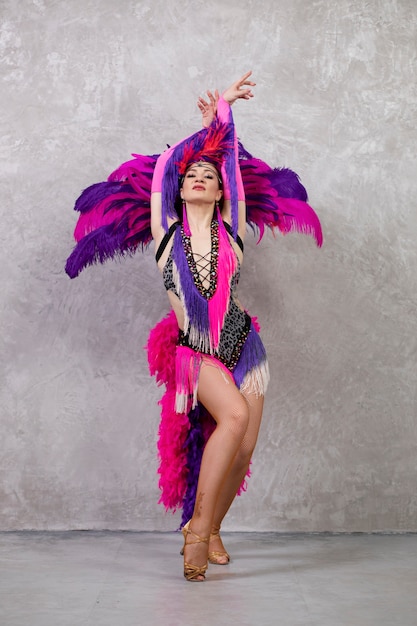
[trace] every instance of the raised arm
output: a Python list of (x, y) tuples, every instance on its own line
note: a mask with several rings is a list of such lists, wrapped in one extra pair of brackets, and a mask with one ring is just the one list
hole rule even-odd
[[(157, 250), (164, 236), (165, 232), (162, 222), (162, 180), (165, 166), (175, 146), (173, 146), (161, 154), (157, 160), (152, 180), (151, 197), (151, 230), (155, 245), (155, 250)], [(174, 220), (170, 220), (171, 224)]]
[[(248, 80), (252, 73), (250, 70), (224, 91), (217, 104), (217, 114), (220, 120), (228, 123), (231, 112), (230, 106), (237, 100), (240, 99), (248, 100), (255, 96), (250, 88), (255, 86), (255, 82)], [(238, 195), (238, 227), (237, 232), (243, 241), (246, 231), (246, 207), (244, 189), (238, 159), (238, 146), (237, 135), (235, 131), (234, 141), (236, 172), (236, 180)], [(231, 212), (230, 193), (227, 178), (223, 170), (222, 174), (224, 182), (224, 205), (222, 214), (225, 221), (231, 224), (232, 218)]]
[[(176, 144), (160, 155), (157, 161), (152, 181), (151, 206), (151, 229), (156, 248), (158, 247), (166, 231), (163, 224), (162, 215), (162, 180), (166, 164), (177, 144)], [(202, 124), (203, 128), (208, 128), (216, 115), (219, 96), (217, 89), (214, 94), (207, 90), (208, 101), (200, 97), (197, 104), (202, 114)], [(172, 218), (168, 218), (168, 227), (175, 220)]]
[(166, 150), (158, 157), (152, 179), (151, 196), (151, 232), (157, 249), (165, 234), (170, 226), (176, 218), (167, 216), (166, 219), (167, 223), (164, 223), (162, 207), (162, 187), (165, 168), (172, 154), (177, 146), (188, 138), (181, 140)]
[[(249, 99), (254, 96), (250, 88), (256, 84), (248, 79), (252, 72), (248, 72), (232, 84), (223, 94), (221, 99), (217, 90), (213, 94), (208, 90), (208, 102), (200, 97), (197, 103), (203, 116), (203, 127), (208, 128), (216, 115), (220, 121), (227, 123), (232, 120), (230, 105), (238, 99)], [(163, 209), (162, 191), (165, 168), (177, 146), (187, 140), (182, 140), (161, 154), (157, 161), (152, 181), (151, 206), (151, 228), (156, 247), (158, 247), (170, 224), (174, 221), (174, 217), (167, 217), (167, 208)], [(246, 212), (244, 192), (238, 161), (238, 154), (237, 137), (235, 133), (234, 142), (234, 152), (237, 192), (238, 207), (237, 231), (242, 240), (246, 230)], [(222, 174), (224, 185), (224, 199), (223, 218), (236, 229), (236, 222), (232, 225), (232, 217), (230, 187), (226, 173), (223, 167)]]

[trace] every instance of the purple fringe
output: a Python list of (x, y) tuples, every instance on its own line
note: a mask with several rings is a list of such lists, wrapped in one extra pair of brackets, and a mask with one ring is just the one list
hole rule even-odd
[(266, 360), (266, 351), (258, 333), (251, 323), (251, 329), (245, 342), (239, 359), (232, 373), (237, 387), (240, 388), (246, 374)]
[(224, 165), (229, 185), (231, 209), (231, 217), (232, 225), (231, 223), (233, 238), (236, 240), (238, 228), (238, 193), (236, 179), (236, 170), (239, 153), (235, 154), (235, 143), (236, 137), (233, 116), (231, 106), (229, 112), (229, 121), (230, 131), (232, 134), (233, 150), (228, 152), (226, 156)]
[(185, 308), (190, 320), (190, 324), (193, 328), (197, 328), (199, 333), (208, 336), (209, 332), (209, 315), (208, 302), (199, 292), (194, 283), (193, 277), (188, 264), (182, 243), (181, 228), (177, 228), (174, 236), (173, 251), (173, 258), (177, 266), (180, 278), (181, 286), (185, 301)]

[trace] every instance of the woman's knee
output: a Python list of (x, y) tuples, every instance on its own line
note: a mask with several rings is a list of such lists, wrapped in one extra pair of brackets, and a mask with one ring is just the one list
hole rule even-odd
[(249, 421), (249, 414), (250, 408), (245, 398), (239, 391), (231, 380), (226, 380), (224, 373), (212, 366), (203, 364), (201, 368), (198, 391), (198, 399), (212, 415), (218, 425), (222, 425), (226, 426), (241, 437), (243, 437), (247, 429)]
[(243, 398), (239, 398), (239, 401), (236, 401), (229, 409), (227, 420), (228, 420), (230, 428), (236, 431), (239, 435), (243, 437), (246, 433), (249, 421), (249, 410), (247, 404)]

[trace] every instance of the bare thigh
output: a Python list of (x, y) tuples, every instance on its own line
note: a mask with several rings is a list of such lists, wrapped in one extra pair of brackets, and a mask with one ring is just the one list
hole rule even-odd
[(219, 367), (203, 361), (200, 371), (198, 387), (198, 399), (209, 412), (218, 424), (225, 420), (230, 420), (239, 422), (240, 426), (246, 431), (248, 419), (248, 403), (235, 384), (232, 378)]
[(241, 447), (245, 453), (251, 455), (256, 444), (262, 419), (264, 402), (264, 396), (258, 396), (254, 393), (248, 393), (246, 392), (242, 394), (247, 404), (249, 412), (249, 417), (248, 426)]

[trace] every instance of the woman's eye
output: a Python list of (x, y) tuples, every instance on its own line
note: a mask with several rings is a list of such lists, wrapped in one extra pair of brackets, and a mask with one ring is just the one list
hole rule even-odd
[(187, 173), (186, 176), (186, 178), (194, 178), (195, 176), (195, 174), (190, 172), (191, 173)]
[(206, 173), (205, 178), (207, 178), (211, 180), (213, 179), (213, 175), (209, 174), (207, 174)]

